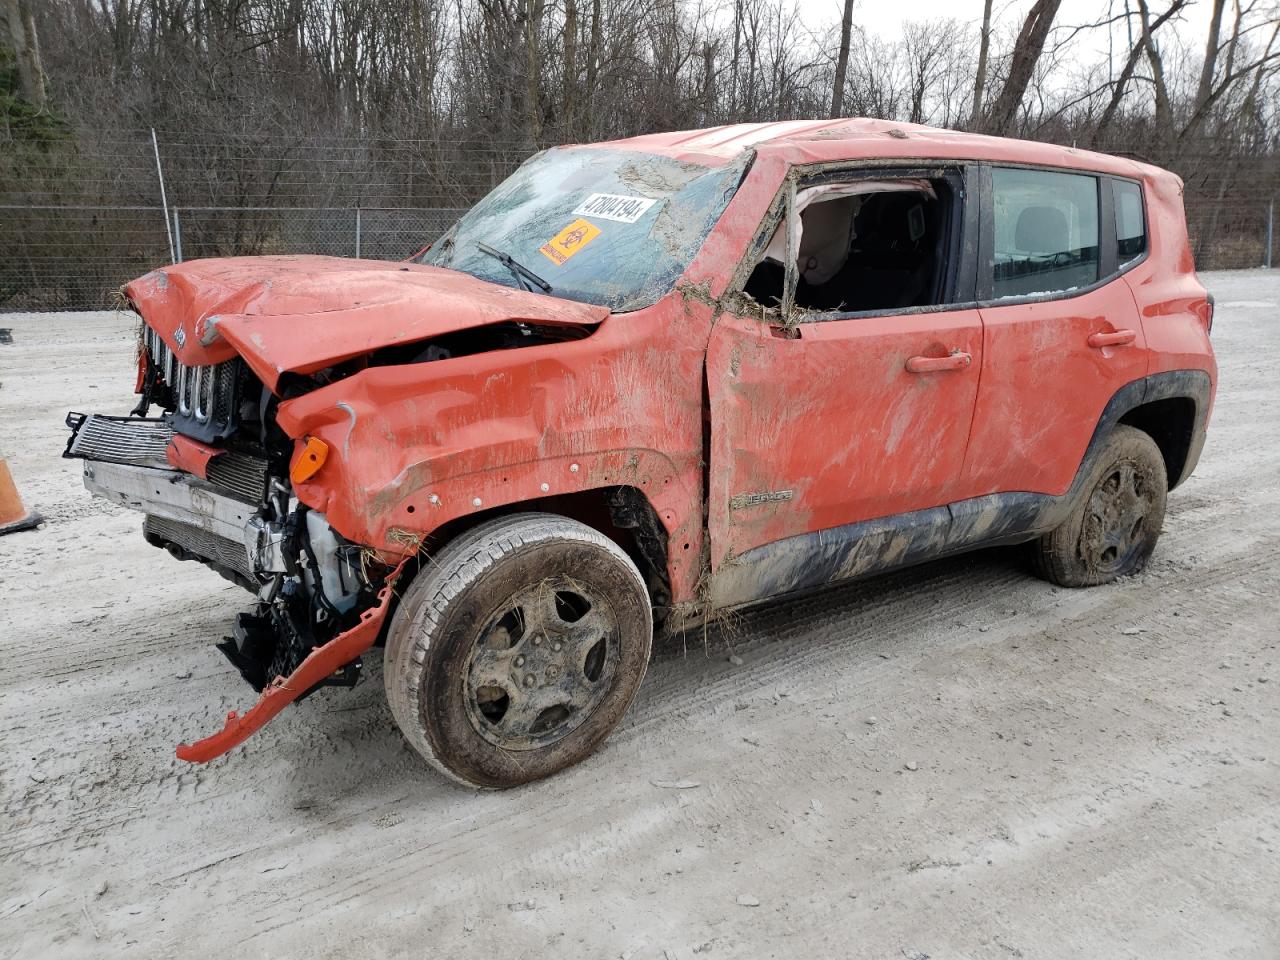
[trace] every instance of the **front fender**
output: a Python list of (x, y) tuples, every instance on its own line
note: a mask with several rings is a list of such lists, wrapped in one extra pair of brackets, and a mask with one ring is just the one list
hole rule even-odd
[(312, 477), (294, 484), (296, 495), (307, 505), (324, 512), (332, 526), (348, 539), (388, 552), (408, 553), (440, 526), (470, 514), (552, 496), (622, 485), (634, 486), (648, 497), (671, 540), (671, 589), (676, 600), (692, 596), (701, 549), (702, 345), (695, 336), (662, 343), (664, 301), (653, 308), (606, 322), (591, 338), (400, 366), (374, 367), (279, 405), (278, 423), (295, 441), (314, 436), (330, 447), (325, 463)]

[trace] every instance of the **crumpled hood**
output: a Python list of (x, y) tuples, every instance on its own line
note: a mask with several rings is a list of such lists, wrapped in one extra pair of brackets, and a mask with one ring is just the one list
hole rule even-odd
[(522, 321), (544, 325), (593, 326), (608, 316), (608, 309), (501, 286), (443, 268), (407, 263), (318, 256), (267, 256), (199, 260), (161, 268), (127, 284), (124, 293), (185, 365), (219, 364), (239, 353), (268, 388), (275, 389), (283, 372), (308, 373), (386, 346), (425, 340), (439, 335), (507, 321)]

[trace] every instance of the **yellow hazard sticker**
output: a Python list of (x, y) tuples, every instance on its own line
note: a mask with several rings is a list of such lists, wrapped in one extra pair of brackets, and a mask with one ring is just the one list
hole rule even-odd
[(590, 242), (601, 234), (601, 230), (585, 219), (577, 219), (541, 247), (539, 251), (556, 265), (562, 265)]

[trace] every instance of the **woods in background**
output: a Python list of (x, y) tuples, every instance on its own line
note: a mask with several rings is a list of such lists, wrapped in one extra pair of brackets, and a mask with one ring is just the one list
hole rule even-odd
[[(167, 150), (171, 193), (182, 204), (466, 206), (539, 146), (741, 121), (860, 115), (978, 130), (1131, 154), (1173, 169), (1184, 177), (1200, 265), (1257, 265), (1267, 199), (1280, 192), (1280, 20), (1276, 0), (1116, 0), (1095, 23), (1064, 22), (1056, 0), (997, 5), (971, 0), (973, 20), (908, 22), (898, 37), (882, 38), (860, 28), (856, 0), (833, 5), (831, 23), (805, 22), (791, 0), (47, 0), (0, 0), (0, 203), (52, 205), (154, 203), (154, 164), (148, 176), (142, 132), (154, 126)], [(1175, 29), (1193, 2), (1209, 6), (1207, 37)], [(28, 243), (40, 222), (35, 216), (22, 229)]]

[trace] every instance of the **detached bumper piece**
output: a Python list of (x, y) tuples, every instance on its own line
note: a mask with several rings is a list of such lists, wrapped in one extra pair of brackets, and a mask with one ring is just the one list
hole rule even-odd
[(223, 730), (192, 744), (180, 744), (175, 753), (179, 759), (190, 762), (208, 762), (236, 747), (272, 719), (286, 706), (302, 697), (340, 672), (375, 643), (389, 608), (394, 585), (405, 565), (402, 561), (387, 577), (374, 606), (361, 614), (359, 623), (322, 646), (316, 647), (288, 677), (278, 677), (263, 689), (259, 701), (243, 715), (229, 711)]
[[(66, 421), (71, 431), (64, 457), (83, 459), (85, 485), (92, 493), (145, 513), (144, 534), (146, 540), (178, 559), (199, 561), (251, 592), (257, 592), (263, 582), (254, 563), (253, 546), (246, 538), (246, 527), (266, 495), (267, 461), (244, 454), (205, 447), (175, 433), (167, 420), (70, 413)], [(178, 469), (179, 465), (190, 467), (193, 457), (184, 451), (187, 444), (195, 444), (208, 454), (196, 469)]]

